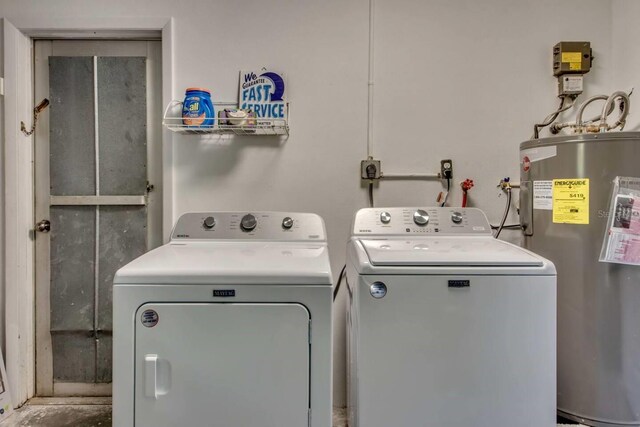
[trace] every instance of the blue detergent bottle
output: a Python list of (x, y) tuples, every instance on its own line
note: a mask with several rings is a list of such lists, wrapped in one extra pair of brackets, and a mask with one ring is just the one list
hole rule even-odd
[(214, 121), (215, 113), (213, 104), (211, 98), (211, 94), (209, 90), (203, 88), (193, 87), (186, 89), (185, 99), (184, 99), (182, 112), (183, 124), (189, 127), (210, 128), (214, 127)]

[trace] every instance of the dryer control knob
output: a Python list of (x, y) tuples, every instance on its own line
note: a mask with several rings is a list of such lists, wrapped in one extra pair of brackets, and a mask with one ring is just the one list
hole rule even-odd
[(380, 221), (384, 224), (388, 224), (391, 220), (391, 215), (390, 213), (385, 211), (380, 214)]
[(290, 217), (285, 217), (282, 222), (282, 227), (285, 229), (291, 229), (294, 223), (294, 220)]
[(216, 222), (215, 223), (215, 218), (211, 216), (207, 217), (206, 217), (203, 222), (203, 226), (207, 229), (211, 229), (215, 226)]
[(462, 213), (457, 211), (453, 212), (452, 211), (451, 218), (452, 222), (456, 224), (460, 224), (462, 222), (463, 218)]
[(413, 219), (415, 224), (420, 226), (424, 226), (428, 224), (429, 220), (429, 214), (424, 210), (420, 209), (416, 211), (415, 211), (413, 215)]
[(250, 214), (246, 214), (241, 220), (241, 222), (240, 226), (243, 231), (247, 231), (247, 232), (251, 231), (255, 229), (257, 225), (257, 220), (254, 215)]

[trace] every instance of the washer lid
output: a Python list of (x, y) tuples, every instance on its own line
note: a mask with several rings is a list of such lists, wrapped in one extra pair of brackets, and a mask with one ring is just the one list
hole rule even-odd
[(419, 239), (360, 239), (372, 266), (506, 266), (543, 267), (543, 260), (518, 247), (491, 237), (434, 237)]

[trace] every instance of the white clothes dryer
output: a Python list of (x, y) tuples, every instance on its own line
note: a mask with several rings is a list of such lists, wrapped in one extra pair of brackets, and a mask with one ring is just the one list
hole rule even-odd
[(551, 262), (517, 246), (493, 238), (490, 225), (482, 211), (471, 208), (372, 208), (357, 211), (347, 252), (349, 392), (349, 427), (550, 427), (556, 425), (556, 271)]
[(138, 258), (118, 271), (114, 280), (114, 337), (113, 424), (119, 427), (203, 426), (214, 427), (330, 427), (332, 415), (332, 281), (324, 222), (316, 214), (264, 212), (249, 214), (236, 212), (184, 213), (176, 224), (169, 243)]

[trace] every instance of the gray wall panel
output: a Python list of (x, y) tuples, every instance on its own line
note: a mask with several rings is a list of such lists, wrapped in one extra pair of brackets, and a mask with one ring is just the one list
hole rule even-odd
[(50, 161), (51, 195), (88, 195), (95, 194), (95, 167), (93, 61), (92, 57), (49, 57), (50, 107)]
[(146, 104), (146, 57), (98, 57), (98, 98), (100, 153), (100, 193), (104, 195), (145, 195), (147, 175), (146, 121), (147, 117)]
[(95, 206), (52, 206), (50, 219), (51, 223), (51, 331), (76, 330), (93, 330), (94, 316), (94, 285), (95, 281), (94, 270), (95, 236)]
[(77, 333), (59, 333), (52, 334), (54, 382), (84, 382), (93, 383), (95, 380), (95, 372), (96, 350), (95, 341), (91, 332)]
[(100, 334), (100, 338), (97, 342), (97, 351), (96, 382), (98, 383), (110, 383), (112, 380), (112, 336), (109, 334)]

